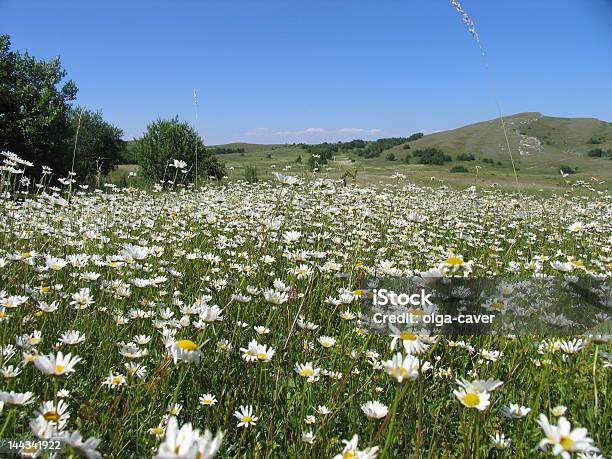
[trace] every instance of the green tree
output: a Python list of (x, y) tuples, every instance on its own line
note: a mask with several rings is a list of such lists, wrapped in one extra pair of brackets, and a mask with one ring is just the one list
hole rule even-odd
[(123, 131), (102, 119), (102, 113), (80, 108), (76, 108), (69, 111), (69, 119), (74, 133), (78, 128), (78, 136), (74, 170), (79, 178), (84, 179), (89, 176), (97, 174), (105, 175), (118, 165), (126, 151), (126, 142), (122, 140)]
[(11, 43), (9, 35), (0, 35), (0, 150), (8, 150), (33, 163), (38, 167), (31, 169), (31, 173), (36, 174), (43, 165), (51, 167), (58, 173), (63, 174), (68, 171), (71, 164), (71, 156), (70, 142), (73, 138), (73, 131), (69, 116), (71, 102), (76, 98), (77, 88), (72, 80), (64, 81), (66, 74), (57, 57), (48, 61), (37, 60), (26, 52), (10, 51)]
[(147, 179), (156, 180), (162, 180), (166, 177), (171, 178), (168, 171), (168, 167), (174, 160), (185, 161), (187, 178), (192, 181), (195, 177), (195, 168), (196, 164), (195, 157), (196, 147), (198, 152), (197, 163), (198, 175), (205, 177), (213, 177), (220, 180), (226, 173), (223, 164), (207, 152), (200, 136), (188, 123), (179, 121), (177, 117), (170, 119), (159, 119), (149, 124), (146, 132), (141, 138), (136, 140), (134, 146), (134, 154), (140, 167), (141, 175)]

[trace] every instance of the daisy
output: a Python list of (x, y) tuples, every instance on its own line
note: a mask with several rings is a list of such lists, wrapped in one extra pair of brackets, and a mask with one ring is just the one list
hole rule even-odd
[(431, 368), (431, 364), (427, 362), (422, 363), (419, 359), (409, 354), (403, 356), (399, 351), (392, 359), (381, 363), (386, 372), (399, 383), (401, 383), (405, 380), (414, 380), (418, 378), (419, 374), (425, 372)]
[(509, 447), (511, 443), (511, 440), (503, 434), (497, 433), (494, 435), (489, 435), (489, 437), (497, 449), (501, 450), (505, 449)]
[(359, 450), (358, 445), (358, 435), (354, 435), (351, 440), (341, 440), (345, 445), (343, 452), (333, 457), (333, 459), (373, 459), (377, 457), (379, 447), (369, 447), (363, 450)]
[(325, 348), (329, 348), (333, 347), (336, 343), (336, 339), (332, 337), (328, 336), (320, 336), (317, 340), (320, 344), (322, 346)]
[(46, 356), (44, 355), (37, 356), (34, 362), (35, 366), (43, 373), (47, 375), (53, 375), (58, 376), (74, 372), (75, 370), (74, 366), (83, 359), (77, 355), (73, 357), (71, 353), (64, 355), (60, 350), (56, 355), (50, 354)]
[(113, 389), (121, 386), (125, 386), (127, 383), (126, 377), (122, 374), (115, 374), (111, 371), (109, 372), (109, 376), (102, 381), (102, 385), (108, 386)]
[(175, 364), (181, 361), (192, 363), (199, 364), (202, 354), (197, 343), (187, 339), (183, 339), (172, 342), (169, 347), (169, 352), (172, 357)]
[(531, 408), (528, 408), (524, 406), (520, 406), (517, 404), (509, 404), (511, 405), (502, 407), (502, 411), (505, 416), (511, 419), (518, 419), (522, 418), (526, 416), (531, 412)]
[(207, 393), (199, 397), (199, 402), (201, 405), (210, 407), (215, 405), (217, 402), (217, 400), (215, 396)]
[(587, 436), (588, 432), (586, 428), (579, 428), (571, 429), (571, 424), (567, 421), (565, 417), (560, 417), (557, 425), (551, 425), (546, 415), (541, 413), (537, 422), (543, 430), (546, 438), (539, 442), (538, 447), (544, 451), (549, 444), (553, 446), (552, 454), (556, 456), (560, 455), (565, 459), (570, 459), (571, 453), (580, 452), (598, 452), (597, 448), (593, 446), (593, 440)]
[(255, 425), (259, 418), (253, 414), (253, 408), (251, 405), (245, 406), (241, 405), (238, 410), (233, 413), (234, 417), (235, 417), (239, 420), (238, 427), (248, 427), (252, 425)]
[(294, 369), (296, 373), (305, 378), (307, 378), (308, 382), (313, 382), (318, 380), (321, 369), (313, 367), (312, 362), (308, 362), (304, 364), (296, 363)]
[(388, 414), (388, 407), (382, 403), (378, 401), (370, 401), (362, 405), (361, 404), (361, 409), (368, 418), (375, 419), (380, 419), (384, 417)]

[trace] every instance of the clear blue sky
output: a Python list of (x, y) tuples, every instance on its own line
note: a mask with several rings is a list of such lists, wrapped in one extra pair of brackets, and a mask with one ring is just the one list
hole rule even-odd
[(192, 92), (195, 87), (199, 93), (199, 118), (196, 125), (207, 144), (241, 141), (270, 143), (388, 137), (447, 129), (497, 116), (495, 97), (487, 80), (493, 80), (504, 114), (536, 110), (550, 115), (592, 117), (612, 121), (612, 0), (463, 0), (463, 5), (475, 22), (492, 66), (488, 78), (477, 46), (449, 0), (290, 0), (94, 1), (60, 0), (46, 1), (0, 0), (0, 31), (11, 34), (14, 49), (27, 50), (40, 59), (58, 56), (79, 89), (77, 103), (103, 111), (105, 118), (122, 128), (127, 139), (141, 134), (152, 119), (176, 115), (195, 124)]

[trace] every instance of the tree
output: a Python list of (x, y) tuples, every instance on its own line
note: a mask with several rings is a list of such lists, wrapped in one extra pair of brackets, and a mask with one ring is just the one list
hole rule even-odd
[(69, 119), (74, 132), (78, 131), (77, 148), (75, 158), (75, 171), (78, 178), (84, 179), (89, 176), (99, 173), (105, 175), (121, 163), (122, 158), (126, 151), (126, 142), (122, 140), (123, 130), (103, 120), (101, 112), (96, 112), (80, 108), (76, 108), (69, 111)]
[(66, 74), (57, 57), (48, 61), (35, 59), (26, 52), (22, 53), (10, 50), (11, 43), (9, 35), (0, 35), (0, 150), (8, 150), (35, 164), (36, 168), (32, 168), (32, 173), (36, 174), (43, 165), (51, 167), (58, 173), (65, 174), (69, 169), (71, 162), (70, 140), (74, 138), (69, 116), (71, 102), (76, 98), (77, 88), (73, 80), (63, 81)]
[(156, 180), (163, 180), (167, 175), (167, 168), (175, 160), (184, 161), (187, 165), (185, 169), (188, 180), (195, 178), (195, 153), (197, 148), (197, 167), (199, 176), (221, 179), (226, 173), (223, 164), (207, 152), (200, 136), (187, 122), (179, 122), (178, 117), (170, 119), (158, 119), (148, 125), (146, 133), (139, 139), (135, 140), (134, 153), (140, 167), (141, 175), (147, 179)]

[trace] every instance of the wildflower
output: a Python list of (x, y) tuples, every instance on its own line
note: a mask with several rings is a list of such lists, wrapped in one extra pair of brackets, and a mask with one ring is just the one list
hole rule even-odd
[(587, 436), (588, 432), (586, 428), (581, 428), (571, 429), (571, 424), (567, 421), (565, 417), (560, 417), (557, 426), (550, 424), (546, 415), (540, 414), (538, 422), (545, 434), (545, 438), (539, 442), (538, 447), (544, 451), (549, 444), (553, 446), (552, 454), (556, 456), (560, 455), (565, 459), (570, 459), (571, 453), (580, 452), (596, 452), (599, 450), (592, 445), (593, 440)]
[(169, 349), (170, 354), (172, 357), (175, 364), (179, 361), (186, 361), (184, 362), (199, 364), (202, 354), (197, 343), (187, 339), (181, 339), (170, 344)]
[(388, 414), (388, 407), (380, 402), (378, 401), (370, 401), (362, 405), (361, 404), (361, 409), (368, 418), (376, 419), (380, 419), (384, 417)]
[(253, 408), (251, 405), (245, 406), (240, 405), (240, 409), (234, 412), (234, 416), (239, 420), (238, 427), (248, 427), (255, 424), (259, 418), (253, 414)]
[(422, 362), (417, 358), (409, 354), (404, 356), (399, 352), (390, 360), (382, 362), (382, 365), (386, 372), (399, 383), (401, 383), (405, 380), (413, 380), (417, 379), (420, 373), (424, 373), (431, 368), (430, 362)]
[(499, 433), (494, 434), (496, 435), (489, 435), (489, 437), (497, 449), (500, 450), (506, 449), (510, 446), (511, 442), (511, 440), (503, 434)]
[(317, 340), (320, 344), (322, 346), (325, 348), (329, 348), (333, 347), (336, 343), (336, 339), (332, 337), (328, 336), (320, 336)]
[(47, 375), (53, 375), (58, 376), (74, 372), (75, 370), (74, 366), (83, 359), (77, 355), (73, 357), (71, 353), (64, 355), (60, 350), (56, 355), (50, 354), (46, 356), (42, 355), (38, 356), (34, 361), (35, 366), (43, 373)]
[(313, 382), (318, 380), (321, 369), (313, 367), (312, 362), (307, 362), (306, 364), (302, 364), (296, 363), (294, 369), (301, 377), (307, 378), (308, 382)]
[(358, 447), (358, 435), (354, 435), (351, 440), (343, 440), (345, 447), (341, 453), (333, 457), (333, 459), (350, 459), (354, 458), (363, 459), (373, 459), (377, 457), (379, 447), (369, 447), (361, 451)]
[(207, 393), (199, 397), (199, 402), (201, 405), (210, 407), (215, 405), (217, 402), (217, 400), (215, 396)]
[(517, 404), (509, 404), (511, 405), (502, 407), (502, 411), (505, 416), (511, 419), (518, 419), (522, 418), (526, 416), (531, 412), (531, 408), (528, 408), (524, 406), (520, 406)]

